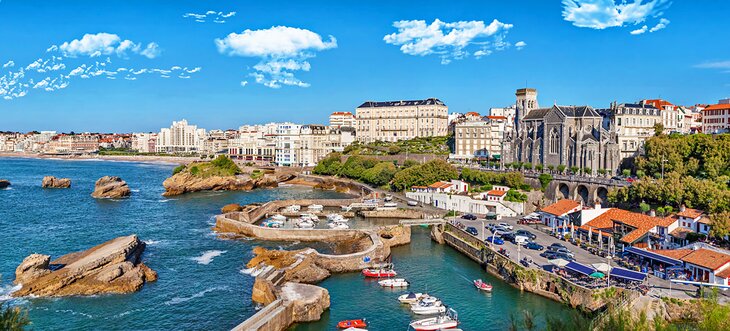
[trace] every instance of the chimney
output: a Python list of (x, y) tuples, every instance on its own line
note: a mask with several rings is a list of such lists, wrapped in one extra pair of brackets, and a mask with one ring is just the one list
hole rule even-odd
[(650, 215), (652, 217), (656, 217), (656, 213), (654, 209), (651, 209), (650, 212), (649, 216)]
[(683, 203), (680, 207), (680, 212), (684, 212), (686, 209), (686, 207)]

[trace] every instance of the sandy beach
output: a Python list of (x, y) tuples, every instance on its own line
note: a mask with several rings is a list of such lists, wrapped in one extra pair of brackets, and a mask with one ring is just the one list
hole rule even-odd
[(0, 157), (32, 158), (47, 159), (76, 160), (99, 160), (125, 162), (155, 163), (178, 164), (187, 164), (191, 162), (201, 160), (197, 157), (187, 157), (165, 156), (139, 155), (85, 155), (81, 156), (77, 155), (72, 156), (54, 155), (46, 155), (30, 153), (22, 153), (0, 152)]

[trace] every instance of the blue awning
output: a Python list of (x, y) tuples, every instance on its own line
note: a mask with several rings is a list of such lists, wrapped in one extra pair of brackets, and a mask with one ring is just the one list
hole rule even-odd
[(565, 266), (566, 269), (588, 276), (594, 272), (597, 271), (593, 268), (585, 265), (572, 261)]
[(642, 249), (634, 247), (627, 247), (625, 251), (657, 261), (672, 265), (680, 265), (684, 263), (679, 260), (668, 257), (652, 252)]
[(610, 277), (615, 277), (633, 281), (642, 281), (646, 278), (646, 274), (630, 270), (617, 267), (614, 267), (610, 272)]

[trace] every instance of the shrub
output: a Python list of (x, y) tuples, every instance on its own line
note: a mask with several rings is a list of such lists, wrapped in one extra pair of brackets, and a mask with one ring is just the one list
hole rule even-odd
[(179, 173), (185, 169), (187, 167), (184, 165), (180, 165), (176, 167), (173, 170), (172, 174), (175, 175)]
[(423, 164), (410, 167), (399, 172), (394, 176), (392, 186), (396, 191), (401, 191), (416, 185), (429, 185), (437, 181), (455, 179), (459, 177), (459, 173), (452, 165), (441, 159), (434, 159)]
[(190, 173), (193, 175), (198, 175), (200, 172), (199, 168), (197, 167), (199, 166), (194, 166), (190, 168)]
[(539, 182), (540, 180), (541, 187), (543, 191), (547, 188), (549, 184), (553, 179), (553, 178), (550, 174), (544, 173), (538, 177)]

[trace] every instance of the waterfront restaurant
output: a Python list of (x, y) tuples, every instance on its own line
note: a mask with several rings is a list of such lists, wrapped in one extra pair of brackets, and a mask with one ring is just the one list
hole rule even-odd
[[(645, 250), (631, 247), (626, 250), (628, 252), (652, 261), (652, 264), (659, 262), (663, 263), (670, 268), (682, 266), (686, 274), (676, 278), (706, 283), (722, 285), (730, 285), (730, 255), (717, 250), (705, 248), (691, 249), (661, 250)], [(662, 277), (663, 273), (656, 276)]]
[(545, 225), (552, 228), (562, 226), (564, 220), (569, 214), (580, 211), (582, 207), (581, 203), (575, 200), (567, 199), (562, 199), (555, 203), (545, 207), (540, 210), (540, 218)]

